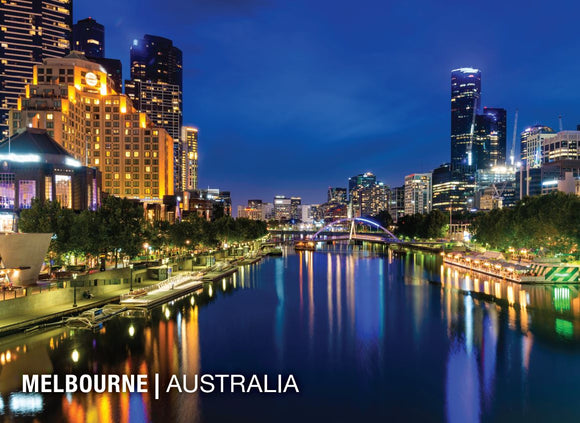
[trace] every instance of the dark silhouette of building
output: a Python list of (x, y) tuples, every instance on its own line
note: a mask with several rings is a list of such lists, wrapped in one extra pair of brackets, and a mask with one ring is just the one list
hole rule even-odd
[(502, 166), (506, 164), (506, 110), (502, 108), (496, 108), (484, 107), (483, 114), (477, 116), (477, 135), (478, 135), (476, 164), (478, 169), (487, 168), (500, 165)]
[(98, 23), (97, 21), (89, 17), (78, 21), (73, 26), (73, 50), (84, 52), (87, 57), (92, 58), (105, 58), (105, 30), (103, 25)]

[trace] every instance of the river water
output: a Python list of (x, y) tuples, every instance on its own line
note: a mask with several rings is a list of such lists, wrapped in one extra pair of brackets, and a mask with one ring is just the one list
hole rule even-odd
[[(580, 299), (577, 287), (523, 286), (466, 274), (464, 270), (444, 266), (437, 255), (413, 252), (398, 257), (387, 251), (359, 250), (335, 250), (298, 253), (287, 251), (284, 257), (268, 259), (257, 265), (243, 267), (232, 277), (209, 284), (202, 290), (139, 315), (112, 318), (97, 332), (63, 328), (0, 339), (0, 411), (6, 421), (101, 422), (195, 422), (400, 421), (404, 422), (579, 421), (580, 413), (576, 398), (580, 387)], [(21, 394), (21, 374), (52, 373), (59, 374), (147, 374), (151, 382), (158, 373), (162, 388), (168, 385), (171, 375), (222, 374), (268, 375), (273, 382), (277, 375), (293, 375), (301, 392), (271, 393), (181, 393), (162, 389), (157, 400), (153, 393)]]

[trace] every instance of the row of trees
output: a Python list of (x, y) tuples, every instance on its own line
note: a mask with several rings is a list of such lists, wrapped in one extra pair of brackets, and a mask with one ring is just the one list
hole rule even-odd
[(527, 197), (520, 201), (512, 208), (495, 209), (489, 212), (477, 214), (472, 223), (472, 229), (475, 240), (492, 248), (506, 250), (511, 247), (531, 249), (545, 252), (549, 254), (570, 254), (579, 255), (580, 235), (580, 196), (559, 192), (555, 192), (547, 195)]
[(120, 255), (132, 257), (137, 256), (147, 242), (154, 250), (170, 248), (193, 248), (199, 245), (213, 247), (222, 242), (236, 242), (247, 241), (261, 237), (267, 233), (266, 223), (244, 219), (234, 219), (228, 216), (222, 216), (211, 223), (196, 216), (190, 216), (182, 221), (171, 224), (167, 222), (148, 222), (144, 217), (142, 204), (126, 199), (110, 196), (103, 199), (101, 208), (95, 211), (86, 210), (80, 213), (62, 207), (56, 202), (44, 202), (37, 199), (33, 200), (30, 208), (22, 211), (18, 222), (19, 230), (23, 232), (41, 232), (54, 234), (49, 250), (57, 256), (71, 254), (97, 257), (103, 254), (111, 254), (116, 257)]

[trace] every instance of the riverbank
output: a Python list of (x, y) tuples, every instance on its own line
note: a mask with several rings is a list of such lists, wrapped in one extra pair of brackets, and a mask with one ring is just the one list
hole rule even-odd
[[(118, 303), (128, 295), (129, 283), (116, 285), (110, 285), (98, 291), (92, 290), (94, 296), (89, 299), (83, 297), (84, 288), (76, 288), (76, 307), (73, 306), (75, 293), (73, 288), (65, 288), (50, 292), (23, 297), (8, 301), (3, 304), (3, 311), (0, 315), (0, 337), (6, 336), (27, 330), (40, 329), (48, 325), (63, 321), (67, 317), (74, 316), (92, 308), (97, 308), (112, 303)], [(150, 296), (142, 306), (151, 307), (196, 290), (202, 288), (204, 283), (211, 282), (228, 276), (238, 271), (239, 266), (257, 263), (267, 256), (267, 253), (259, 253), (251, 256), (234, 258), (225, 266), (216, 266), (193, 269), (200, 276), (199, 280), (194, 280), (194, 272), (188, 271), (180, 271), (174, 272), (175, 277), (188, 277), (192, 279), (172, 289), (158, 287), (160, 281), (144, 280), (138, 284), (133, 284), (134, 291), (147, 290), (151, 287), (156, 287), (151, 294), (147, 293), (142, 297)], [(58, 304), (51, 304), (51, 300), (56, 300)]]

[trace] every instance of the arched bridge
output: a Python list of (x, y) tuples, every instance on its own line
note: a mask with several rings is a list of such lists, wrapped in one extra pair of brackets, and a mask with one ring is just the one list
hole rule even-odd
[[(322, 241), (347, 240), (355, 240), (388, 243), (402, 243), (394, 234), (375, 221), (367, 218), (357, 217), (351, 218), (345, 218), (337, 220), (325, 226), (308, 238), (309, 240), (317, 242)], [(377, 232), (370, 232), (362, 231), (357, 232), (357, 225), (358, 223), (380, 230)], [(349, 232), (341, 231), (334, 232), (332, 229), (339, 226), (345, 227), (346, 223), (349, 227)]]

